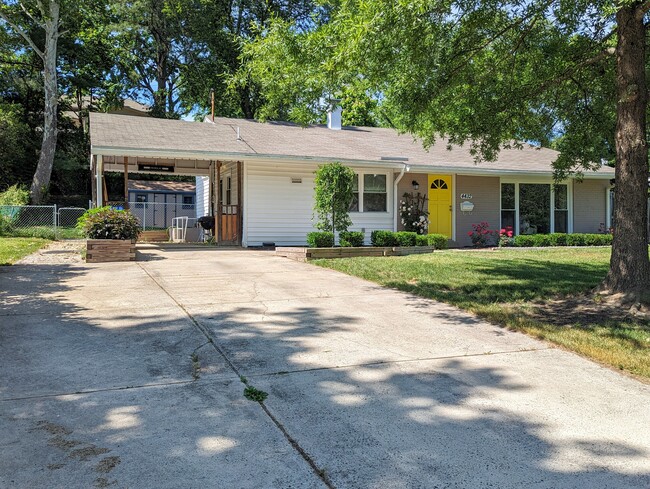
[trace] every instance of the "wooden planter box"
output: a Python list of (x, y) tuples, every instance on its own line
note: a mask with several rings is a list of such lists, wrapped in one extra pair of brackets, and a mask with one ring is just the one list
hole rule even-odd
[(135, 240), (120, 240), (98, 239), (91, 239), (86, 241), (86, 262), (91, 263), (108, 262), (135, 261), (136, 253), (136, 249)]
[(432, 246), (418, 246), (414, 247), (349, 247), (327, 248), (289, 247), (276, 247), (276, 255), (283, 256), (298, 261), (307, 261), (316, 259), (331, 258), (343, 258), (373, 256), (403, 256), (413, 254), (417, 254), (432, 253), (436, 249)]

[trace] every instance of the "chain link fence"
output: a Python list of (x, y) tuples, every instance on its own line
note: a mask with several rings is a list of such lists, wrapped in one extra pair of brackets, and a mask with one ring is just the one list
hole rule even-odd
[(0, 207), (0, 236), (23, 237), (38, 237), (48, 239), (67, 239), (82, 238), (81, 233), (76, 227), (77, 219), (87, 210), (79, 207), (63, 207), (59, 208), (55, 205), (28, 205), (24, 206), (6, 205)]
[[(81, 233), (76, 227), (77, 221), (87, 209), (80, 207), (59, 207), (55, 205), (44, 205), (40, 206), (30, 205), (21, 206), (13, 205), (0, 206), (0, 236), (29, 237), (40, 237), (48, 239), (73, 239), (82, 237)], [(173, 219), (180, 217), (188, 217), (191, 221), (191, 227), (195, 227), (195, 204), (171, 203), (131, 202), (129, 206), (130, 210), (139, 220), (142, 230), (166, 230), (173, 226)], [(114, 206), (119, 209), (124, 206)]]

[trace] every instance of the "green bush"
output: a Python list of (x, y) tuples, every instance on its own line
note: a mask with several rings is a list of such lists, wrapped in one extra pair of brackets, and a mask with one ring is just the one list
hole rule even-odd
[(567, 246), (585, 246), (585, 243), (584, 234), (571, 234), (567, 235)]
[(547, 247), (551, 246), (551, 241), (549, 235), (545, 234), (535, 234), (537, 235), (532, 235), (534, 245), (532, 246), (537, 247)]
[(584, 234), (584, 240), (585, 246), (600, 246), (611, 245), (613, 237), (611, 234)]
[(371, 243), (373, 246), (382, 247), (397, 246), (398, 244), (397, 239), (394, 232), (386, 230), (376, 230), (371, 232)]
[(567, 235), (564, 233), (553, 233), (548, 235), (550, 242), (550, 246), (566, 246), (567, 240)]
[(517, 247), (531, 247), (535, 246), (534, 241), (533, 235), (519, 235), (514, 238), (514, 246)]
[(348, 231), (344, 231), (339, 233), (339, 240), (340, 246), (345, 247), (359, 247), (363, 246), (365, 237), (363, 232)]
[(427, 235), (422, 235), (418, 234), (416, 238), (416, 246), (428, 246), (428, 240)]
[(394, 233), (399, 247), (400, 246), (405, 247), (411, 247), (416, 246), (416, 242), (418, 234), (415, 232), (401, 231)]
[(448, 249), (448, 236), (441, 234), (426, 234), (427, 242), (428, 246), (434, 246), (435, 249), (440, 250)]
[(127, 210), (116, 210), (108, 207), (89, 210), (77, 221), (81, 223), (81, 228), (85, 236), (90, 239), (115, 239), (128, 240), (137, 239), (140, 233), (139, 220)]
[(16, 184), (10, 187), (5, 191), (0, 193), (0, 205), (4, 206), (7, 205), (17, 205), (15, 206), (27, 205), (29, 201), (29, 191), (24, 187)]
[(545, 235), (540, 234), (536, 235), (520, 235), (515, 237), (515, 246), (520, 247), (535, 247), (558, 246), (602, 246), (611, 245), (612, 241), (612, 235), (608, 234), (574, 234), (554, 233)]
[(321, 248), (334, 246), (334, 235), (332, 232), (322, 231), (318, 231), (314, 232), (307, 233), (307, 242), (310, 247)]
[(102, 207), (98, 207), (89, 209), (82, 214), (77, 220), (76, 228), (83, 230), (86, 222), (88, 218), (97, 214), (105, 212), (112, 209), (110, 206), (106, 206)]

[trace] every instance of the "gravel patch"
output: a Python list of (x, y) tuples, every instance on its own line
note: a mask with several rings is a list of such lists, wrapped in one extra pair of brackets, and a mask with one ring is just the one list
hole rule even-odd
[(83, 263), (81, 252), (85, 245), (85, 240), (66, 240), (64, 241), (54, 241), (45, 247), (32, 254), (27, 256), (15, 263), (17, 264), (60, 264)]

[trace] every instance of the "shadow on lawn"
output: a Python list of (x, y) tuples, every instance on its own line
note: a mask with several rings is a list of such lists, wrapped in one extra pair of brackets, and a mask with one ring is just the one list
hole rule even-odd
[(596, 286), (603, 279), (609, 266), (585, 263), (568, 263), (546, 262), (528, 259), (506, 260), (492, 259), (488, 261), (467, 263), (468, 268), (475, 274), (472, 282), (454, 286), (447, 281), (437, 280), (434, 274), (422, 273), (415, 275), (413, 282), (391, 280), (383, 282), (385, 285), (425, 297), (457, 304), (470, 302), (479, 304), (508, 303), (519, 301), (529, 301), (585, 292)]
[[(0, 483), (9, 472), (19, 486), (70, 487), (69, 480), (83, 486), (148, 487), (210, 486), (215, 487), (323, 487), (258, 406), (242, 397), (243, 385), (176, 305), (136, 272), (134, 264), (118, 268), (76, 269), (16, 269), (0, 279), (8, 298), (2, 317), (3, 358), (18, 359), (1, 367), (10, 375), (1, 396), (6, 399), (30, 392), (39, 395), (86, 385), (102, 391), (68, 395), (54, 395), (31, 400), (1, 401), (3, 439), (0, 443)], [(211, 332), (217, 346), (252, 385), (270, 392), (266, 405), (336, 487), (374, 488), (378, 487), (547, 488), (578, 487), (648, 488), (650, 473), (630, 473), (629, 462), (645, 463), (650, 453), (597, 431), (561, 430), (527, 378), (499, 366), (499, 362), (475, 362), (470, 358), (452, 358), (427, 365), (397, 351), (402, 335), (385, 316), (359, 311), (358, 297), (337, 297), (346, 313), (333, 313), (326, 296), (310, 303), (286, 301), (189, 307), (196, 321)], [(146, 295), (157, 307), (146, 310), (101, 306), (91, 300), (92, 287), (114, 287), (115, 304), (131, 301), (134, 293)], [(208, 373), (192, 383), (189, 358), (194, 350)], [(395, 345), (366, 341), (363, 336), (387, 333)], [(218, 254), (203, 255), (199, 267), (217, 267)], [(206, 277), (217, 295), (224, 279)], [(444, 319), (466, 325), (474, 319), (450, 315)], [(177, 276), (178, 285), (167, 288), (172, 295), (188, 285)], [(166, 386), (131, 389), (125, 387), (168, 382)], [(135, 293), (128, 280), (136, 281), (142, 289)], [(536, 422), (530, 419), (531, 404), (536, 406)], [(603, 397), (609, 411), (617, 404)], [(592, 410), (606, 409), (592, 399)]]

